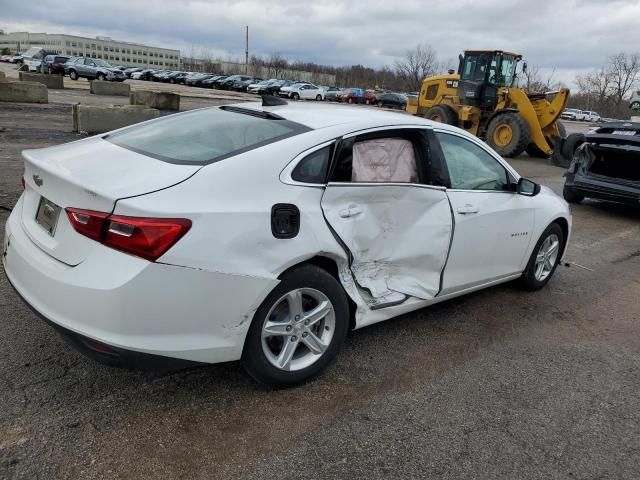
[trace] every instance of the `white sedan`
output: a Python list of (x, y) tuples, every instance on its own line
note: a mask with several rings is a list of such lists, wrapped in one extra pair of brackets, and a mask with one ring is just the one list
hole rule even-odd
[(294, 85), (290, 90), (290, 97), (296, 100), (300, 99), (321, 101), (324, 100), (326, 92), (324, 89), (316, 85), (308, 83)]
[(297, 384), (317, 374), (335, 358), (347, 332), (483, 288), (516, 279), (529, 290), (541, 289), (551, 278), (565, 251), (572, 222), (567, 203), (547, 188), (523, 178), (488, 146), (459, 128), (396, 113), (334, 105), (289, 104), (272, 96), (262, 102), (202, 109), (169, 116), (64, 145), (23, 152), (25, 189), (8, 219), (2, 257), (7, 278), (27, 303), (84, 353), (111, 365), (140, 365), (171, 360), (210, 363), (240, 360), (248, 372), (261, 383), (279, 387)]

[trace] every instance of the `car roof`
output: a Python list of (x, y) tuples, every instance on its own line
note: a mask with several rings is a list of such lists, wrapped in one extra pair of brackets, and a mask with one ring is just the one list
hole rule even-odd
[(437, 123), (416, 116), (383, 110), (345, 105), (338, 105), (297, 103), (268, 107), (264, 107), (258, 102), (247, 102), (231, 105), (236, 108), (248, 109), (261, 112), (270, 112), (291, 121), (304, 125), (313, 129), (319, 129), (337, 125), (350, 124), (355, 126), (362, 125), (362, 128), (369, 128), (374, 125), (426, 125), (431, 126), (435, 124), (440, 128), (447, 130), (459, 130), (453, 127), (441, 123)]

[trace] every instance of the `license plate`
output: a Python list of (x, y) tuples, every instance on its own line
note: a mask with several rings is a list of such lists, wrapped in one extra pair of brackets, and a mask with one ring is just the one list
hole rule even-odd
[(633, 130), (614, 130), (613, 133), (615, 135), (635, 135), (637, 131)]
[(36, 214), (35, 221), (40, 225), (48, 232), (50, 236), (54, 236), (59, 215), (61, 208), (57, 205), (43, 197), (41, 197)]

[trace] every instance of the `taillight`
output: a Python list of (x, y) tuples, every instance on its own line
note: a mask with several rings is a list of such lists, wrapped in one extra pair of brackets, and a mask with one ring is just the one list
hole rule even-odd
[(102, 242), (104, 225), (105, 221), (109, 214), (101, 212), (71, 208), (67, 208), (66, 211), (68, 217), (72, 225), (77, 232), (99, 242)]
[(110, 215), (106, 213), (72, 208), (67, 208), (66, 212), (72, 225), (77, 232), (112, 248), (153, 261), (160, 257), (180, 239), (191, 228), (191, 221), (187, 219), (169, 218), (147, 218)]

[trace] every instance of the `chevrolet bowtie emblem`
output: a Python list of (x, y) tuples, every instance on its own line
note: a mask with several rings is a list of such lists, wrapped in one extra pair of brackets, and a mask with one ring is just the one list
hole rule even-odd
[(34, 181), (37, 186), (42, 186), (43, 182), (42, 178), (39, 175), (35, 174), (32, 177)]

